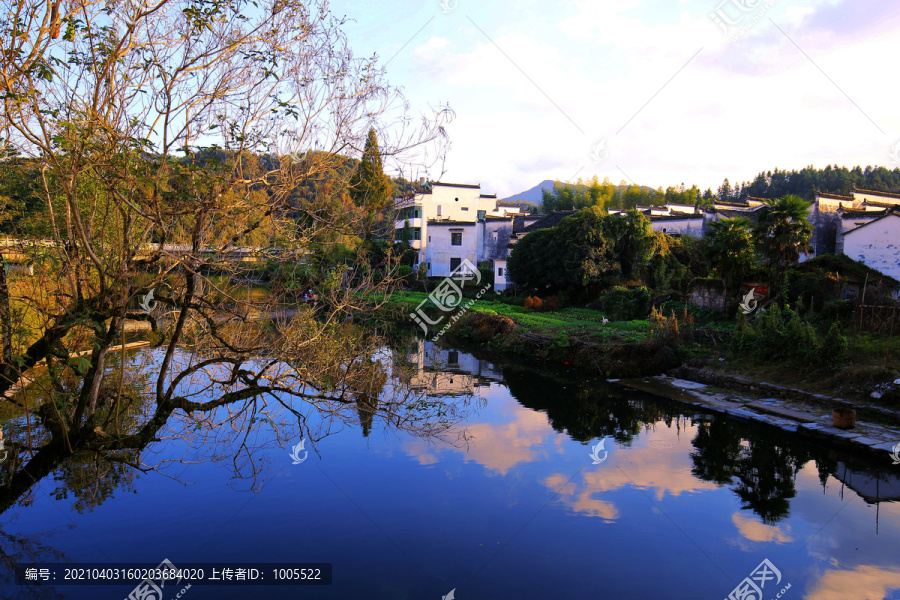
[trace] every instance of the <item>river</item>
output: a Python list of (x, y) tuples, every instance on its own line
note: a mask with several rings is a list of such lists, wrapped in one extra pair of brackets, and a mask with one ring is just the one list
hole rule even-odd
[[(754, 599), (757, 585), (764, 599), (869, 600), (900, 596), (900, 465), (818, 445), (777, 430), (698, 413), (695, 409), (566, 371), (544, 372), (532, 365), (493, 362), (419, 341), (402, 358), (407, 383), (427, 398), (446, 401), (459, 409), (460, 419), (436, 439), (391, 426), (379, 418), (318, 424), (316, 439), (278, 439), (260, 429), (245, 460), (236, 442), (211, 441), (173, 426), (163, 440), (147, 448), (142, 460), (162, 464), (160, 471), (139, 472), (126, 465), (84, 462), (61, 466), (0, 517), (0, 543), (6, 564), (0, 597), (120, 600), (129, 596), (134, 585), (15, 585), (8, 563), (160, 563), (164, 558), (178, 566), (200, 563), (331, 563), (332, 585), (247, 586), (235, 581), (220, 585), (164, 586), (162, 599), (298, 598), (395, 600), (594, 599)], [(213, 452), (198, 453), (197, 447), (220, 443)]]

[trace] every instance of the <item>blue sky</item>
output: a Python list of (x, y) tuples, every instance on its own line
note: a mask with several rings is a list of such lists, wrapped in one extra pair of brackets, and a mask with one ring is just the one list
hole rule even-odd
[(684, 183), (716, 188), (726, 176), (733, 182), (750, 179), (760, 171), (832, 164), (900, 166), (900, 117), (896, 66), (900, 51), (900, 4), (892, 0), (636, 0), (569, 2), (442, 0), (420, 2), (375, 0), (363, 3), (340, 0), (331, 3), (333, 13), (351, 18), (345, 29), (358, 55), (378, 54), (391, 82), (402, 87), (413, 108), (423, 110), (446, 101), (457, 114), (448, 128), (452, 145), (442, 174), (439, 165), (426, 175), (446, 181), (480, 183), (484, 191), (505, 196), (527, 189), (545, 179), (569, 180), (594, 176), (658, 187)]

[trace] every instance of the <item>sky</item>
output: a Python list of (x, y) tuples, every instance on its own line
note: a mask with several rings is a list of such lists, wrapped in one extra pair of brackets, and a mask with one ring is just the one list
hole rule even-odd
[(731, 182), (750, 180), (761, 171), (832, 165), (900, 167), (900, 117), (896, 68), (900, 50), (900, 3), (893, 0), (621, 0), (568, 1), (380, 0), (333, 0), (332, 12), (350, 19), (344, 28), (359, 56), (377, 54), (391, 83), (402, 87), (413, 108), (421, 111), (446, 102), (457, 114), (447, 128), (452, 145), (445, 161), (423, 174), (434, 180), (481, 184), (483, 192), (509, 196), (549, 179), (568, 181), (595, 176), (657, 187), (697, 184), (715, 190), (727, 176)]

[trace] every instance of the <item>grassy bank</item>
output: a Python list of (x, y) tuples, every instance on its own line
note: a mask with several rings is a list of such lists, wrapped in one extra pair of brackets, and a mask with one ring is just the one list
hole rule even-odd
[[(729, 342), (735, 327), (734, 322), (703, 314), (696, 319), (674, 306), (664, 305), (664, 313), (670, 318), (664, 323), (647, 319), (603, 322), (604, 314), (596, 310), (572, 307), (546, 312), (529, 311), (522, 306), (494, 300), (474, 300), (464, 316), (459, 317), (442, 337), (454, 345), (485, 348), (522, 358), (554, 361), (596, 372), (608, 377), (626, 377), (661, 373), (680, 364), (688, 363), (758, 380), (846, 398), (876, 400), (869, 395), (900, 376), (900, 337), (865, 332), (851, 337), (846, 362), (834, 367), (811, 364), (798, 365), (786, 362), (758, 361), (734, 353)], [(396, 318), (413, 324), (409, 316), (429, 297), (423, 292), (402, 291), (393, 295), (388, 303)], [(423, 307), (433, 320), (444, 314), (427, 301)], [(897, 403), (886, 393), (881, 404), (889, 406)], [(431, 336), (446, 323), (446, 319), (432, 329)], [(677, 323), (670, 319), (674, 312)]]
[[(474, 314), (496, 315), (510, 319), (514, 324), (524, 329), (529, 333), (553, 339), (575, 336), (580, 338), (627, 342), (637, 342), (647, 340), (649, 333), (649, 320), (614, 321), (603, 324), (603, 314), (593, 310), (582, 308), (565, 308), (551, 312), (538, 312), (516, 305), (493, 300), (475, 300), (467, 313)], [(423, 292), (399, 291), (391, 296), (389, 306), (401, 310), (406, 314), (413, 312), (429, 295)], [(427, 312), (434, 317), (439, 315), (440, 311), (433, 307)], [(456, 328), (456, 324), (450, 331)]]
[[(456, 345), (467, 346), (474, 345), (528, 359), (548, 360), (586, 369), (610, 377), (627, 377), (660, 373), (679, 364), (683, 356), (693, 356), (697, 349), (702, 350), (703, 344), (675, 352), (681, 337), (712, 337), (712, 344), (721, 343), (722, 331), (709, 330), (680, 332), (676, 343), (646, 319), (604, 322), (603, 312), (585, 308), (571, 307), (545, 312), (530, 310), (520, 306), (496, 300), (474, 300), (464, 315), (459, 317), (441, 338)], [(413, 321), (409, 317), (428, 297), (426, 293), (405, 291), (393, 294), (387, 305), (398, 318)], [(444, 314), (429, 301), (422, 307), (433, 321)], [(432, 328), (431, 338), (443, 327), (446, 320)], [(720, 343), (713, 339), (718, 334)]]

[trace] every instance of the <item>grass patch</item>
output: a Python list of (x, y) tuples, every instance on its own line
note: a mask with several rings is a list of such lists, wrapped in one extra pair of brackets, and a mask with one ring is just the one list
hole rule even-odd
[[(604, 313), (590, 309), (571, 307), (551, 312), (543, 312), (527, 311), (524, 307), (493, 300), (477, 300), (467, 311), (472, 313), (493, 314), (510, 318), (517, 325), (528, 329), (531, 333), (556, 338), (561, 335), (568, 336), (592, 338), (611, 341), (616, 339), (626, 342), (634, 342), (646, 340), (649, 335), (649, 324), (648, 320), (613, 321), (603, 324)], [(407, 313), (414, 312), (423, 301), (427, 300), (429, 296), (425, 292), (399, 291), (390, 296), (388, 307), (399, 309)], [(429, 308), (427, 303), (424, 308)]]

